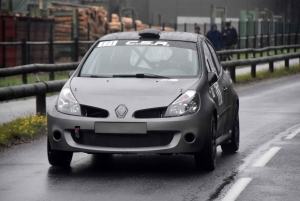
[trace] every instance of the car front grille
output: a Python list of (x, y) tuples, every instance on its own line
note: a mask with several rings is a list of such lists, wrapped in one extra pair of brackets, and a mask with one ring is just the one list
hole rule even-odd
[(140, 119), (147, 118), (163, 118), (165, 114), (167, 108), (154, 108), (152, 109), (140, 110), (135, 112), (133, 116), (136, 118), (142, 118)]
[(86, 145), (106, 147), (125, 148), (134, 148), (147, 147), (164, 146), (170, 144), (174, 136), (175, 132), (165, 131), (150, 131), (145, 134), (97, 134), (92, 130), (80, 130), (80, 138), (76, 138), (74, 131), (71, 131), (72, 138), (76, 143)]
[(109, 116), (109, 112), (106, 110), (99, 108), (97, 108), (89, 106), (81, 105), (82, 116), (98, 118), (107, 118)]

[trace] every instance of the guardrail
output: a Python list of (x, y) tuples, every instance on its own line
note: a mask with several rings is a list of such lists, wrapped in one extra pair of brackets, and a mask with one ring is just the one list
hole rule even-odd
[[(237, 49), (227, 50), (217, 51), (217, 53), (219, 56), (228, 55), (237, 54), (237, 59), (240, 59), (240, 54), (245, 54), (247, 60), (249, 57), (249, 55), (247, 54), (251, 53), (253, 58), (257, 57), (256, 56), (256, 53), (260, 53), (261, 58), (262, 57), (264, 52), (268, 52), (268, 56), (272, 55), (271, 54), (270, 51), (275, 51), (275, 55), (279, 54), (278, 53), (278, 50), (287, 50), (287, 53), (290, 53), (290, 50), (293, 49), (295, 53), (300, 47), (300, 45), (284, 45), (282, 46), (272, 46), (261, 48), (253, 48)], [(232, 60), (231, 56), (230, 58), (229, 56), (229, 60)]]
[(32, 96), (36, 96), (36, 112), (39, 114), (45, 115), (46, 113), (46, 93), (55, 92), (59, 92), (62, 88), (66, 82), (68, 80), (58, 80), (56, 81), (39, 82), (32, 84), (28, 84), (15, 86), (5, 87), (0, 88), (0, 101), (3, 101), (15, 99), (28, 97)]
[[(67, 80), (58, 80), (59, 81), (36, 82), (38, 83), (6, 87), (0, 88), (0, 101), (4, 101), (32, 96), (36, 96), (36, 112), (40, 114), (46, 114), (46, 93), (55, 92), (59, 92)], [(221, 62), (223, 68), (229, 68), (231, 78), (235, 83), (236, 79), (235, 71), (237, 66), (247, 65), (251, 65), (251, 73), (252, 77), (256, 77), (256, 65), (263, 63), (269, 63), (269, 68), (270, 72), (274, 72), (274, 62), (276, 61), (285, 60), (285, 67), (289, 69), (289, 59), (296, 58), (300, 58), (300, 53), (287, 53), (289, 54), (271, 56), (265, 57), (239, 60), (225, 61)], [(0, 75), (4, 78), (2, 72), (6, 72), (6, 75), (14, 75), (19, 73), (39, 71), (53, 71), (55, 68), (60, 70), (63, 68), (66, 70), (76, 70), (78, 63), (69, 63), (67, 64), (32, 64), (32, 65), (16, 67), (16, 71), (14, 68), (4, 69), (0, 69)], [(236, 49), (231, 51), (237, 51)]]
[(233, 82), (235, 83), (236, 81), (236, 67), (239, 66), (247, 65), (251, 65), (251, 75), (252, 77), (256, 77), (256, 65), (259, 64), (265, 63), (269, 63), (269, 70), (270, 72), (274, 72), (274, 62), (277, 61), (284, 60), (285, 62), (285, 67), (288, 68), (289, 68), (289, 59), (295, 58), (299, 58), (300, 60), (300, 53), (287, 53), (289, 54), (271, 56), (265, 57), (248, 59), (238, 60), (234, 60), (223, 62), (221, 62), (223, 68), (228, 68), (230, 72), (230, 76)]
[[(75, 70), (79, 62), (71, 62), (73, 63), (51, 64), (31, 64), (8, 68), (0, 68), (0, 77), (4, 77), (9, 76), (18, 75), (22, 74), (22, 78), (23, 84), (27, 84), (27, 73), (50, 72), (49, 76), (49, 80), (54, 80), (54, 72), (57, 71)], [(240, 54), (245, 54), (247, 60), (249, 58), (249, 54), (252, 54), (253, 59), (256, 57), (256, 53), (260, 53), (262, 57), (264, 52), (268, 52), (268, 55), (271, 56), (270, 51), (275, 51), (275, 55), (277, 55), (279, 50), (284, 51), (282, 50), (287, 50), (287, 53), (289, 53), (291, 49), (297, 50), (300, 46), (300, 45), (285, 45), (283, 46), (273, 46), (262, 48), (255, 48), (257, 49), (252, 48), (240, 49), (229, 50), (217, 51), (217, 54), (222, 60), (224, 56), (232, 55), (233, 54), (237, 54), (237, 59), (240, 59)], [(52, 46), (49, 52), (53, 49), (53, 44), (63, 45), (70, 44), (74, 44), (78, 49), (78, 44), (93, 44), (93, 41), (79, 41), (76, 39), (73, 41), (62, 41), (50, 42), (52, 41), (46, 42), (27, 42), (24, 40), (21, 42), (0, 42), (0, 46), (2, 45), (6, 46), (7, 45), (22, 45), (22, 51), (24, 51), (22, 55), (26, 55), (26, 45), (48, 45)], [(233, 74), (233, 79), (235, 82), (235, 71)], [(229, 60), (232, 60), (232, 57), (229, 57)], [(73, 51), (76, 52), (78, 51)]]
[[(72, 62), (78, 62), (79, 52), (79, 45), (92, 45), (96, 41), (79, 41), (78, 38), (75, 38), (71, 41), (53, 41), (53, 38), (46, 41), (37, 42), (33, 41), (27, 41), (24, 39), (18, 42), (0, 42), (0, 45), (3, 49), (2, 54), (2, 58), (7, 58), (6, 57), (5, 46), (21, 46), (21, 65), (26, 65), (31, 63), (29, 59), (30, 57), (30, 46), (35, 46), (44, 45), (48, 46), (48, 58), (46, 62), (52, 64), (54, 63), (54, 45), (66, 45), (71, 46), (72, 51), (71, 52)], [(255, 48), (258, 46), (253, 45), (254, 48), (248, 48), (248, 40), (253, 38), (256, 40), (260, 36), (246, 37), (247, 44), (245, 49), (230, 50), (222, 51), (218, 51), (219, 55), (237, 54), (237, 58), (240, 59), (240, 54), (246, 53), (246, 58), (250, 58), (249, 57), (248, 53), (252, 53), (259, 52), (262, 57), (264, 52), (268, 52), (274, 49), (276, 55), (278, 50), (286, 49), (288, 54), (291, 48), (295, 50), (300, 47), (297, 43), (298, 43), (298, 37), (297, 39), (298, 34), (294, 34), (296, 38), (295, 37), (295, 41), (296, 45), (292, 45), (289, 39), (288, 41), (288, 45), (281, 46), (277, 46), (277, 35), (275, 34), (274, 36), (276, 40), (275, 41), (275, 46), (269, 47), (271, 43), (268, 43), (268, 47), (263, 47), (261, 44), (259, 49)], [(54, 81), (54, 73), (49, 73), (49, 79)], [(26, 74), (23, 74), (23, 83), (26, 84), (27, 80)], [(6, 59), (2, 59), (2, 67), (6, 66)], [(261, 34), (260, 38), (267, 36), (269, 37), (274, 35), (262, 35)], [(239, 43), (237, 48), (241, 47)], [(288, 34), (290, 38), (292, 34)]]
[[(73, 48), (72, 54), (73, 62), (78, 62), (79, 52), (79, 45), (82, 44), (88, 45), (92, 45), (96, 41), (79, 41), (78, 38), (74, 38), (74, 40), (72, 41), (53, 41), (53, 38), (48, 41), (42, 41), (38, 42), (32, 41), (26, 41), (25, 39), (21, 39), (23, 40), (19, 42), (0, 42), (0, 47), (4, 48), (2, 54), (3, 52), (2, 58), (6, 58), (6, 54), (5, 49), (6, 46), (21, 46), (21, 62), (22, 66), (29, 64), (28, 60), (29, 50), (28, 46), (37, 45), (47, 45), (48, 47), (48, 59), (47, 63), (52, 64), (54, 64), (54, 45), (69, 45)], [(23, 75), (22, 73), (22, 80), (24, 84), (27, 84), (27, 76), (25, 72)], [(54, 71), (47, 71), (50, 72), (49, 76), (49, 80), (54, 80)], [(5, 61), (7, 60), (3, 59), (2, 62), (3, 62), (2, 66), (6, 66)], [(0, 68), (1, 69), (6, 69), (4, 68)]]
[(70, 70), (75, 70), (77, 67), (79, 63), (80, 62), (75, 62), (71, 63), (53, 64), (34, 64), (19, 66), (8, 68), (4, 68), (0, 69), (0, 77), (4, 77), (17, 75), (30, 73), (45, 72), (65, 71)]

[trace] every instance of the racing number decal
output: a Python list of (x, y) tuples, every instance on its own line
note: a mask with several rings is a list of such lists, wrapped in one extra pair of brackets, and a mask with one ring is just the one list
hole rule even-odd
[(99, 43), (97, 47), (101, 47), (112, 46), (116, 46), (116, 45), (118, 41), (116, 40), (114, 41), (104, 41)]
[(218, 99), (218, 104), (221, 105), (223, 103), (221, 90), (220, 89), (218, 82), (217, 82), (213, 84), (211, 88), (213, 96), (214, 98), (214, 90), (216, 94), (216, 95)]

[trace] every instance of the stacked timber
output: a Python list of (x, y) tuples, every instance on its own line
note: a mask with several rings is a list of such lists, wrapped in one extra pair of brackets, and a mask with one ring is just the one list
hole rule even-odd
[[(79, 40), (96, 40), (101, 37), (107, 33), (110, 33), (122, 31), (134, 31), (136, 25), (136, 30), (139, 31), (148, 28), (148, 25), (144, 24), (139, 20), (135, 20), (134, 24), (132, 18), (124, 17), (120, 20), (119, 16), (116, 14), (111, 14), (111, 22), (108, 23), (107, 15), (107, 11), (102, 8), (93, 6), (89, 6), (77, 4), (57, 2), (52, 2), (52, 5), (47, 8), (50, 9), (50, 13), (56, 13), (53, 11), (58, 11), (61, 13), (72, 13), (73, 9), (78, 9), (78, 36)], [(54, 36), (54, 40), (59, 41), (68, 41), (72, 39), (72, 25), (75, 21), (72, 15), (63, 15), (55, 15), (51, 16), (55, 19)], [(165, 31), (174, 31), (174, 29), (165, 26)], [(161, 30), (164, 29), (161, 27), (151, 27)], [(106, 31), (106, 25), (108, 25), (107, 29)], [(77, 29), (73, 29), (73, 31)]]
[[(175, 29), (170, 27), (166, 27), (165, 26), (164, 31), (169, 32), (175, 31)], [(163, 27), (161, 26), (154, 26), (150, 27), (153, 29), (157, 29), (163, 31)]]
[[(136, 25), (136, 30), (138, 31), (149, 28), (149, 25), (141, 23), (143, 22), (139, 20), (135, 20), (135, 24), (133, 23), (133, 19), (131, 18), (126, 17), (122, 17), (121, 23), (119, 20), (119, 16), (116, 14), (112, 14), (112, 22), (108, 23), (109, 25), (109, 31), (112, 32), (118, 32), (122, 30), (122, 27), (120, 26), (123, 26), (123, 30), (124, 32), (131, 31), (135, 31), (135, 27)], [(158, 29), (162, 31), (163, 29), (163, 27), (159, 26), (152, 26), (153, 29)], [(165, 27), (165, 31), (174, 31), (174, 29), (169, 27)]]
[[(51, 6), (48, 6), (47, 8), (50, 15), (49, 17), (55, 19), (54, 30), (54, 41), (69, 41), (73, 39), (72, 37), (78, 36), (79, 41), (85, 41), (90, 40), (94, 41), (98, 39), (107, 33), (119, 32), (123, 30), (124, 31), (134, 31), (136, 25), (136, 30), (139, 31), (148, 28), (148, 25), (143, 24), (141, 20), (135, 20), (133, 24), (133, 18), (124, 17), (120, 18), (117, 14), (111, 14), (111, 22), (108, 23), (108, 16), (107, 11), (99, 7), (59, 2), (52, 2)], [(72, 46), (60, 46), (55, 48), (55, 52), (54, 54), (56, 59), (64, 59), (70, 56), (70, 52), (72, 52)], [(79, 56), (83, 56), (87, 51), (89, 47), (88, 45), (79, 45)], [(152, 27), (158, 29), (162, 30), (162, 27)], [(165, 28), (165, 30), (171, 30), (171, 28)]]
[[(124, 26), (124, 31), (134, 31), (135, 29), (133, 22), (133, 19), (132, 18), (122, 17), (122, 23)], [(148, 25), (143, 24), (142, 21), (138, 20), (135, 20), (135, 22), (136, 30), (138, 31), (148, 28)]]
[(117, 32), (121, 31), (121, 22), (119, 20), (119, 16), (116, 14), (112, 14), (111, 17), (111, 21), (112, 22), (108, 23), (109, 27), (109, 32), (114, 33), (112, 32)]
[(78, 9), (78, 21), (71, 15), (68, 16), (58, 15), (49, 16), (55, 19), (54, 34), (54, 40), (59, 41), (67, 41), (71, 40), (72, 34), (74, 35), (74, 28), (72, 31), (72, 22), (75, 27), (76, 25), (76, 20), (78, 24), (78, 36), (79, 40), (96, 40), (105, 34), (105, 25), (107, 22), (107, 11), (101, 8), (92, 6), (85, 6), (74, 4), (61, 3), (55, 2), (57, 3), (52, 3), (52, 5), (47, 8), (50, 9), (50, 13), (54, 13), (56, 11), (63, 13), (72, 13), (74, 9)]

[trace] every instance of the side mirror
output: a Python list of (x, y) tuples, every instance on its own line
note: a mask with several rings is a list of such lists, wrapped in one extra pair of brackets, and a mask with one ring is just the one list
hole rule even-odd
[(213, 83), (217, 82), (218, 78), (216, 74), (213, 72), (208, 72), (208, 81), (210, 85), (215, 84)]
[(69, 73), (69, 77), (68, 75), (69, 79), (75, 72), (75, 70), (71, 70)]

